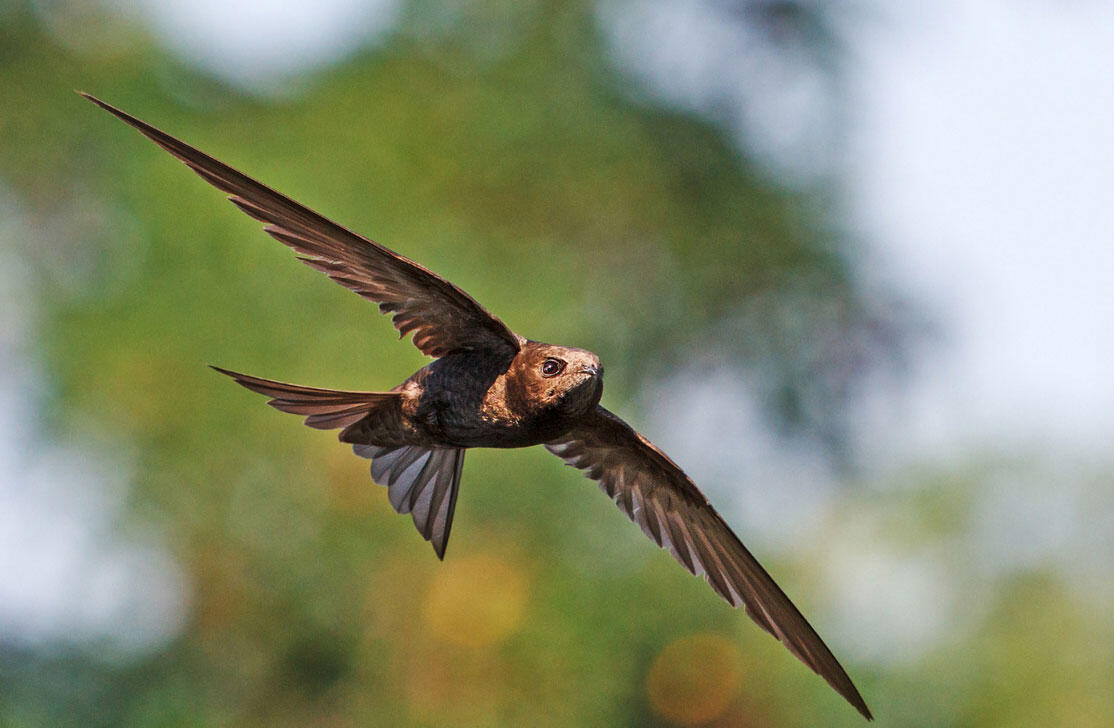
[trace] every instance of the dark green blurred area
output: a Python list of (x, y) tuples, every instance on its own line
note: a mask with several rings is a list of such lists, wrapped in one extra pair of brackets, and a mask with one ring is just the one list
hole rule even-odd
[[(850, 241), (833, 232), (823, 185), (806, 191), (782, 189), (712, 125), (633, 95), (611, 67), (588, 3), (527, 3), (511, 25), (498, 23), (501, 3), (473, 3), (478, 22), (438, 26), (438, 3), (411, 3), (401, 27), (380, 45), (311, 78), (290, 97), (251, 97), (180, 65), (137, 28), (90, 6), (73, 12), (83, 43), (66, 43), (29, 6), (0, 3), (0, 180), (34, 237), (0, 241), (26, 262), (35, 284), (35, 355), (49, 382), (46, 432), (97, 432), (128, 447), (136, 462), (128, 503), (133, 520), (161, 530), (188, 581), (188, 612), (181, 633), (160, 649), (120, 657), (93, 645), (38, 649), (0, 642), (0, 726), (29, 726), (860, 725), (861, 718), (781, 647), (654, 547), (589, 483), (541, 450), (469, 453), (452, 542), (442, 565), (335, 435), (308, 430), (205, 368), (208, 362), (286, 381), (338, 388), (386, 389), (424, 363), (370, 305), (309, 270), (165, 153), (71, 92), (86, 89), (452, 279), (524, 336), (593, 349), (608, 366), (605, 404), (640, 426), (639, 393), (681, 365), (698, 368), (728, 361), (757, 376), (771, 426), (811, 437), (835, 463), (844, 461), (844, 404), (863, 375), (900, 357), (902, 333), (888, 302), (861, 288)], [(1080, 615), (1058, 581), (1037, 572), (1010, 585), (991, 605), (980, 633), (899, 668), (844, 661), (882, 725), (1106, 725), (1114, 688), (1109, 629), (1088, 641), (1099, 622)], [(769, 568), (809, 616), (823, 577), (804, 551)], [(948, 482), (941, 497), (905, 505), (927, 533), (962, 482)], [(1066, 665), (1053, 645), (1063, 637), (1079, 645)], [(839, 655), (840, 637), (813, 619)], [(851, 492), (842, 509), (879, 494)]]

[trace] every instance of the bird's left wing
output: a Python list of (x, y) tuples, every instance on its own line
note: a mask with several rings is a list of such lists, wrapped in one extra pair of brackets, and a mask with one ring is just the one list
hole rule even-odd
[(599, 406), (569, 433), (545, 445), (547, 449), (578, 469), (585, 471), (653, 541), (672, 552), (673, 557), (694, 574), (703, 574), (715, 591), (734, 606), (743, 605), (753, 620), (784, 643), (792, 653), (823, 678), (867, 719), (873, 717), (849, 677), (816, 632), (714, 509), (700, 491), (671, 459), (617, 416)]
[(519, 350), (519, 338), (464, 291), (431, 271), (377, 243), (347, 229), (159, 129), (86, 93), (81, 95), (140, 131), (215, 187), (228, 194), (230, 200), (250, 216), (264, 223), (266, 232), (298, 253), (300, 260), (367, 299), (377, 303), (381, 311), (390, 315), (401, 336), (413, 332), (413, 343), (425, 354), (438, 358), (456, 350), (491, 349), (511, 356)]

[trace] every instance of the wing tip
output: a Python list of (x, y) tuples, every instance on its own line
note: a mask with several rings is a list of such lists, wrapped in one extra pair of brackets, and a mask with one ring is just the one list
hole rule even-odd
[(873, 721), (874, 717), (871, 711), (848, 677), (850, 688), (847, 692), (840, 690), (840, 694), (868, 721)]
[(234, 379), (239, 380), (243, 375), (237, 372), (223, 368), (213, 364), (206, 365), (211, 369), (219, 373)]
[(130, 123), (134, 119), (130, 115), (87, 92), (74, 89), (76, 93), (96, 105), (118, 117)]

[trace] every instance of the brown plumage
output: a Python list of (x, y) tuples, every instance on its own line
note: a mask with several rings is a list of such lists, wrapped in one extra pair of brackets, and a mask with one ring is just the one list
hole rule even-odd
[(401, 513), (410, 513), (420, 533), (443, 559), (451, 527), (465, 450), (471, 447), (522, 447), (541, 444), (592, 479), (656, 542), (692, 573), (703, 574), (714, 590), (734, 606), (743, 605), (748, 615), (823, 678), (869, 720), (872, 715), (850, 679), (818, 635), (681, 469), (666, 455), (619, 418), (600, 406), (603, 369), (597, 356), (585, 350), (530, 341), (514, 333), (459, 288), (429, 270), (325, 218), (179, 140), (87, 94), (81, 95), (134, 127), (223, 192), (242, 210), (265, 225), (263, 230), (298, 253), (298, 259), (373, 302), (391, 317), (401, 336), (412, 333), (415, 346), (435, 360), (388, 392), (345, 392), (286, 384), (216, 368), (247, 388), (271, 398), (268, 403), (282, 411), (305, 416), (306, 425), (321, 429), (340, 429), (340, 440), (352, 444), (357, 455), (370, 458), (372, 479), (388, 487), (389, 501)]

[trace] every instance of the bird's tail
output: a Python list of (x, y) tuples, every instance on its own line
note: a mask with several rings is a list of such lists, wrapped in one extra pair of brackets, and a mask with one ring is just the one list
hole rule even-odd
[(239, 373), (213, 366), (213, 369), (232, 378), (246, 388), (271, 398), (268, 404), (281, 411), (306, 416), (305, 424), (316, 429), (331, 429), (346, 428), (363, 420), (374, 411), (384, 408), (396, 411), (400, 395), (394, 392), (356, 392), (322, 389), (279, 382)]
[(401, 414), (401, 395), (396, 392), (356, 392), (321, 389), (278, 382), (214, 367), (215, 370), (232, 378), (246, 388), (272, 398), (267, 403), (281, 411), (306, 416), (305, 424), (318, 429), (342, 429), (340, 440), (352, 444), (357, 455), (372, 459), (371, 474), (374, 481), (388, 487), (390, 504), (400, 513), (410, 513), (421, 535), (433, 544), (438, 557), (443, 559), (454, 515), (465, 449), (436, 445), (425, 441), (410, 428)]

